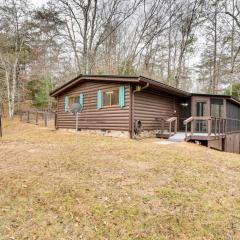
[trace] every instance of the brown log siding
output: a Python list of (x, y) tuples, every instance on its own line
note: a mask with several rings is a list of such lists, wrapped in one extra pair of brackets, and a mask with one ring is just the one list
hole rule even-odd
[[(160, 91), (156, 92), (156, 91), (149, 89), (147, 89), (141, 92), (136, 92), (134, 98), (134, 120), (141, 120), (143, 125), (143, 129), (146, 130), (156, 130), (161, 128), (161, 118), (166, 119), (173, 116), (178, 116), (179, 114), (179, 105), (175, 99), (175, 97), (173, 96)], [(174, 111), (175, 110), (178, 112), (174, 113)]]
[[(79, 117), (79, 129), (116, 130), (120, 130), (129, 131), (129, 119), (130, 89), (130, 83), (123, 84), (123, 83), (90, 81), (81, 83), (76, 87), (66, 92), (62, 95), (58, 97), (58, 117), (57, 124), (58, 128), (75, 129), (75, 116), (68, 112), (65, 112), (65, 96), (69, 97), (78, 95), (83, 92), (84, 96), (84, 107), (82, 112)], [(97, 108), (97, 93), (98, 89), (105, 90), (112, 88), (120, 87), (121, 85), (125, 85), (125, 104), (124, 108), (120, 108), (120, 106), (116, 106), (103, 108), (99, 110)]]

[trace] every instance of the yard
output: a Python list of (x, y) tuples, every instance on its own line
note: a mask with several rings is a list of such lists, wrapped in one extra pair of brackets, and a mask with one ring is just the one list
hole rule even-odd
[(230, 239), (240, 239), (240, 155), (220, 152), (203, 147), (188, 143), (158, 144), (160, 140), (155, 139), (141, 140), (127, 140), (76, 134), (19, 122), (17, 119), (13, 121), (4, 121), (4, 137), (0, 141), (0, 240), (11, 239), (55, 239), (59, 240), (76, 239), (156, 239), (160, 240), (169, 239)]

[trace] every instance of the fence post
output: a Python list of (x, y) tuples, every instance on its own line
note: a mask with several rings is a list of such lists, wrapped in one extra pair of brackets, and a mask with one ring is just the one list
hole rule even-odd
[(0, 137), (2, 137), (2, 115), (0, 115)]
[(23, 115), (23, 111), (21, 109), (20, 111), (20, 121), (22, 121)]
[(38, 111), (36, 111), (36, 125), (38, 125)]
[(30, 123), (30, 113), (31, 112), (27, 111), (27, 123)]
[(55, 112), (54, 118), (55, 117), (54, 121), (55, 129), (57, 129), (57, 113)]
[(44, 117), (45, 127), (47, 127), (47, 119), (48, 121), (47, 116), (47, 111), (44, 112)]

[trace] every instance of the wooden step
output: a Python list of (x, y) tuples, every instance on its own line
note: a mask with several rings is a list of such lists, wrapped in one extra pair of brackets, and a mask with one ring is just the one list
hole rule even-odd
[(158, 132), (160, 133), (156, 133), (156, 137), (158, 138), (169, 139), (170, 135), (169, 137), (169, 133), (162, 133)]

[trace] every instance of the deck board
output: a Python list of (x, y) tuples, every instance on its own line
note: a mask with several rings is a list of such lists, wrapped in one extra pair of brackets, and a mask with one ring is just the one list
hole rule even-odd
[[(209, 137), (208, 133), (195, 133), (191, 134), (191, 132), (188, 132), (187, 135), (187, 139), (185, 140), (212, 140), (222, 138), (226, 137), (225, 136), (225, 134), (211, 134)], [(170, 141), (184, 141), (185, 139), (185, 132), (177, 132), (177, 133), (169, 138)]]

